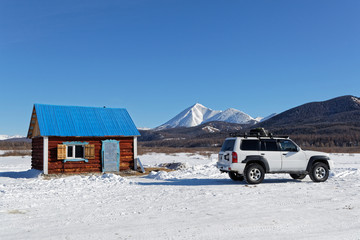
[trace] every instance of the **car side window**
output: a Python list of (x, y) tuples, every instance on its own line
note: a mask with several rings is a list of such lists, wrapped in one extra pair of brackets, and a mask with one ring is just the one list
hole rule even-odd
[(276, 141), (274, 140), (269, 140), (271, 141), (266, 141), (266, 151), (278, 151), (278, 147)]
[(260, 150), (259, 149), (259, 140), (242, 140), (241, 147), (240, 145), (241, 150), (256, 151)]
[(297, 148), (297, 147), (292, 141), (288, 140), (280, 140), (279, 144), (280, 144), (281, 151), (287, 151), (294, 152), (298, 151)]

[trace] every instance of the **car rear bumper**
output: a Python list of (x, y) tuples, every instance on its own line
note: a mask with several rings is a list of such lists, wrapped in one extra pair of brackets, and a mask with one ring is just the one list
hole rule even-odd
[(218, 162), (217, 163), (216, 167), (221, 171), (222, 171), (226, 172), (231, 171), (230, 165), (229, 164), (225, 164)]
[(245, 167), (245, 164), (239, 163), (233, 163), (229, 164), (218, 162), (217, 162), (216, 166), (220, 171), (225, 172), (236, 172), (240, 174), (244, 174), (243, 173)]

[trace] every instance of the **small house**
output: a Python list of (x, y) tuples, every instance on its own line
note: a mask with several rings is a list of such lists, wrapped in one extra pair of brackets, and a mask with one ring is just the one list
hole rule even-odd
[(63, 106), (39, 104), (35, 104), (33, 110), (27, 137), (32, 139), (32, 168), (40, 170), (45, 174), (64, 173), (101, 172), (117, 172), (121, 170), (126, 170), (134, 168), (134, 162), (137, 157), (137, 138), (140, 134), (126, 109), (120, 108), (109, 108), (70, 106)]

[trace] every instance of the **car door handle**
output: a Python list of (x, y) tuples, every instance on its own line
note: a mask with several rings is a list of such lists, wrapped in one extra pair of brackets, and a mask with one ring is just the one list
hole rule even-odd
[(285, 156), (288, 154), (286, 153), (281, 154)]
[(265, 153), (261, 153), (261, 155), (265, 155)]

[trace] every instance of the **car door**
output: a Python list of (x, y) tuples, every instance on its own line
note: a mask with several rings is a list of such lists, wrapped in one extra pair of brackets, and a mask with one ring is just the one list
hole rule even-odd
[(261, 140), (261, 146), (260, 155), (265, 158), (265, 159), (268, 163), (269, 164), (270, 172), (276, 172), (281, 171), (282, 164), (282, 160), (281, 153), (279, 150), (277, 143), (275, 139), (270, 139), (268, 140)]
[(281, 170), (286, 172), (297, 171), (303, 171), (305, 170), (307, 165), (307, 161), (305, 153), (303, 151), (299, 151), (300, 148), (294, 143), (289, 139), (282, 139), (280, 140), (279, 141), (279, 146), (281, 151), (282, 163), (282, 168)]

